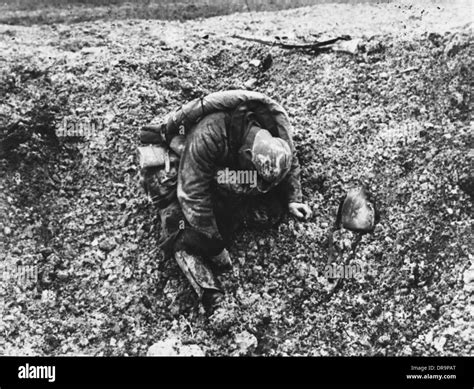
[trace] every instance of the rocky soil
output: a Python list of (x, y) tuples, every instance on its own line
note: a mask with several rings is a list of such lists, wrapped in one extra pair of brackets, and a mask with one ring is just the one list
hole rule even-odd
[[(0, 152), (0, 262), (3, 277), (1, 285), (0, 350), (9, 355), (151, 355), (167, 353), (197, 355), (472, 355), (472, 294), (474, 286), (472, 243), (472, 130), (470, 126), (473, 45), (469, 1), (372, 5), (324, 5), (279, 12), (248, 13), (184, 22), (129, 20), (29, 26), (0, 25), (0, 137), (4, 139)], [(312, 220), (301, 222), (288, 216), (276, 229), (240, 232), (229, 250), (234, 262), (234, 271), (221, 277), (228, 293), (224, 308), (208, 319), (202, 314), (192, 292), (175, 263), (164, 261), (156, 243), (160, 223), (138, 184), (136, 154), (139, 127), (194, 97), (228, 88), (249, 88), (268, 94), (286, 106), (294, 125), (295, 142), (301, 165), (304, 196), (315, 212)], [(327, 231), (334, 220), (339, 197), (352, 186), (365, 182), (377, 197), (383, 216), (373, 235), (363, 237), (353, 261), (366, 270), (334, 292), (322, 271), (327, 259)], [(347, 34), (360, 40), (357, 53), (329, 52), (317, 55), (233, 39), (233, 34), (272, 39), (276, 36), (306, 41)], [(62, 122), (98, 118), (101, 124), (87, 139), (66, 140), (55, 135)], [(350, 232), (337, 232), (334, 239), (344, 258), (354, 238)], [(19, 269), (37, 269), (38, 280), (25, 282)], [(271, 55), (272, 66), (265, 70), (261, 62)]]

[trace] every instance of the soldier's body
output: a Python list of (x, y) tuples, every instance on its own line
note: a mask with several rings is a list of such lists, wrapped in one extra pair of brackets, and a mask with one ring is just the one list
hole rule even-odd
[(244, 91), (228, 91), (215, 93), (189, 103), (176, 112), (168, 121), (160, 126), (150, 126), (142, 130), (142, 140), (153, 142), (153, 131), (158, 132), (157, 141), (171, 145), (170, 157), (164, 165), (142, 170), (146, 190), (160, 210), (161, 222), (160, 244), (166, 254), (175, 258), (196, 292), (206, 305), (211, 306), (221, 291), (212, 272), (214, 266), (229, 266), (230, 262), (225, 248), (233, 231), (240, 225), (246, 223), (270, 225), (278, 221), (286, 209), (298, 217), (305, 218), (311, 215), (310, 207), (302, 203), (299, 166), (291, 136), (291, 127), (287, 114), (279, 104), (262, 94)]

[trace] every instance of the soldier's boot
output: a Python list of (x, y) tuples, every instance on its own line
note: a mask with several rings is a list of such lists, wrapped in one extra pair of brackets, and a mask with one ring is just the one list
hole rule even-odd
[(224, 300), (224, 293), (215, 291), (213, 290), (205, 290), (202, 299), (202, 303), (207, 315), (210, 316), (216, 310), (220, 307)]
[(224, 272), (230, 271), (232, 268), (232, 264), (230, 256), (227, 250), (223, 249), (221, 253), (215, 256), (209, 257), (208, 259), (211, 264), (217, 271)]
[(190, 254), (183, 250), (175, 252), (175, 257), (176, 261), (193, 288), (208, 314), (212, 313), (213, 310), (216, 309), (222, 300), (223, 292), (219, 286), (210, 268), (200, 257)]

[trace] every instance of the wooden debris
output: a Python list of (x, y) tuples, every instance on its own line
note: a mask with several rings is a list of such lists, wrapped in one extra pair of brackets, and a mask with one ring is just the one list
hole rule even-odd
[(332, 45), (342, 40), (351, 40), (350, 36), (345, 35), (324, 41), (317, 41), (309, 43), (284, 42), (278, 39), (274, 40), (268, 40), (257, 38), (241, 36), (242, 35), (232, 35), (232, 38), (260, 43), (261, 44), (272, 46), (278, 46), (287, 49), (298, 49), (300, 50), (317, 52), (326, 51), (332, 49)]

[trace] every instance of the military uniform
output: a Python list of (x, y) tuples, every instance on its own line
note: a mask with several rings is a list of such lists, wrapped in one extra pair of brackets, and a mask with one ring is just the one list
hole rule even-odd
[[(170, 116), (167, 122), (158, 127), (160, 140), (169, 144), (177, 136), (183, 136), (184, 146), (179, 159), (174, 157), (169, 165), (146, 169), (142, 172), (146, 190), (159, 209), (161, 218), (161, 247), (169, 254), (179, 250), (206, 257), (215, 255), (222, 251), (234, 230), (243, 224), (261, 223), (268, 225), (277, 222), (289, 202), (301, 202), (300, 170), (293, 144), (288, 116), (281, 106), (266, 96), (255, 92), (241, 91), (226, 91), (212, 94), (204, 98), (192, 101)], [(272, 136), (285, 141), (291, 153), (290, 169), (280, 181), (272, 184), (262, 182), (219, 182), (218, 177), (225, 169), (250, 175), (256, 170), (247, 153), (261, 129), (266, 129)]]

